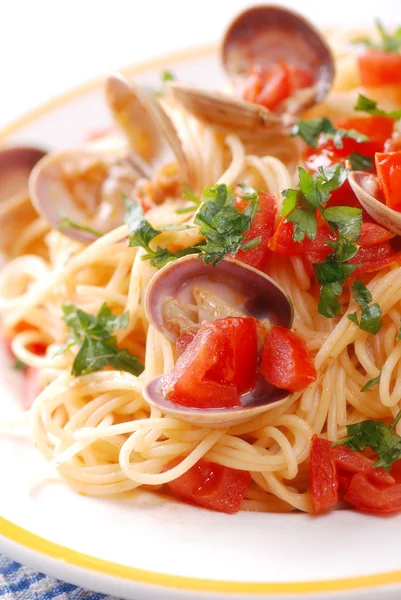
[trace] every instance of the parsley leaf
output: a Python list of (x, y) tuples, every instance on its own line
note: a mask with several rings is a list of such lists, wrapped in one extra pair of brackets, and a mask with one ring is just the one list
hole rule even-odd
[(371, 169), (373, 164), (373, 159), (363, 154), (354, 151), (348, 156), (348, 160), (349, 160), (351, 164), (352, 170), (356, 170), (367, 171)]
[(350, 242), (353, 242), (359, 239), (362, 223), (362, 209), (343, 206), (336, 206), (334, 207), (328, 208), (323, 211), (323, 216), (328, 223), (336, 228), (341, 236)]
[(379, 374), (377, 377), (376, 377), (370, 380), (362, 387), (360, 391), (363, 392), (367, 391), (368, 390), (379, 383), (381, 378), (381, 370)]
[(138, 375), (143, 371), (144, 367), (139, 361), (137, 357), (132, 355), (125, 349), (118, 349), (116, 337), (113, 335), (116, 330), (125, 328), (128, 324), (129, 316), (127, 312), (120, 315), (113, 315), (105, 303), (96, 315), (89, 314), (70, 303), (65, 303), (62, 307), (64, 320), (67, 326), (69, 334), (69, 346), (78, 344), (80, 348), (73, 363), (72, 372), (74, 376), (84, 375), (110, 366), (116, 369), (126, 371), (134, 375)]
[(162, 83), (165, 83), (169, 81), (175, 81), (176, 79), (175, 75), (169, 70), (163, 70), (161, 74), (161, 77)]
[(289, 189), (283, 191), (282, 194), (284, 198), (283, 207), (281, 215), (287, 217), (287, 221), (293, 222), (295, 226), (293, 236), (294, 240), (300, 242), (304, 239), (306, 235), (309, 239), (314, 240), (317, 232), (316, 209), (322, 211), (322, 207), (329, 200), (331, 192), (340, 187), (345, 181), (349, 171), (341, 164), (337, 164), (323, 170), (321, 166), (313, 176), (302, 167), (298, 167), (299, 190)]
[(378, 19), (376, 19), (375, 22), (378, 29), (380, 35), (381, 41), (380, 43), (376, 43), (368, 38), (356, 38), (352, 43), (358, 44), (362, 44), (368, 47), (398, 54), (401, 49), (401, 27), (398, 27), (394, 33), (390, 34), (386, 29), (382, 22)]
[(356, 280), (352, 286), (353, 297), (359, 305), (362, 310), (360, 320), (355, 312), (348, 315), (348, 319), (355, 323), (359, 328), (369, 333), (377, 334), (382, 325), (381, 316), (382, 318), (382, 311), (378, 303), (369, 304), (372, 300), (371, 293), (361, 281)]
[(88, 226), (79, 224), (66, 216), (62, 216), (59, 223), (58, 228), (61, 232), (62, 230), (72, 228), (81, 231), (89, 233), (98, 238), (102, 237), (103, 233), (99, 232), (96, 230)]
[(369, 141), (369, 137), (353, 129), (349, 130), (335, 127), (331, 121), (326, 117), (319, 117), (311, 120), (304, 120), (300, 119), (293, 127), (292, 131), (292, 135), (302, 137), (307, 144), (313, 148), (315, 148), (322, 133), (327, 139), (332, 139), (334, 144), (338, 148), (343, 148), (343, 138), (346, 137), (351, 138), (359, 142), (364, 142)]
[(386, 111), (378, 108), (377, 102), (368, 98), (360, 93), (358, 97), (357, 103), (354, 108), (357, 111), (361, 111), (366, 112), (372, 115), (389, 117), (397, 120), (401, 118), (401, 108), (393, 111)]
[(197, 246), (181, 249), (173, 253), (166, 248), (158, 246), (154, 249), (150, 247), (150, 243), (165, 230), (171, 230), (172, 226), (167, 226), (162, 230), (156, 229), (144, 218), (142, 208), (139, 202), (126, 199), (125, 203), (126, 207), (124, 221), (128, 225), (129, 237), (129, 247), (141, 247), (147, 252), (142, 258), (142, 260), (150, 260), (152, 266), (160, 268), (169, 262), (176, 259), (189, 254), (197, 254), (201, 251)]
[(328, 318), (335, 316), (341, 313), (341, 305), (336, 296), (341, 296), (343, 284), (339, 281), (337, 281), (332, 283), (326, 284), (321, 287), (318, 306), (318, 310), (319, 314)]
[(211, 188), (206, 188), (203, 195), (203, 201), (193, 221), (200, 226), (200, 233), (206, 238), (206, 242), (198, 247), (205, 263), (216, 265), (223, 259), (226, 254), (234, 254), (241, 248), (245, 233), (249, 230), (253, 219), (259, 207), (259, 194), (253, 189), (246, 187), (242, 198), (248, 200), (248, 204), (242, 212), (237, 209), (233, 190), (224, 184), (219, 184)]
[(24, 362), (17, 358), (16, 357), (13, 365), (12, 368), (17, 371), (23, 371), (25, 370), (27, 366)]
[(401, 436), (394, 433), (395, 428), (401, 417), (401, 410), (389, 427), (381, 421), (368, 420), (347, 426), (347, 437), (334, 443), (333, 447), (341, 445), (347, 445), (351, 450), (358, 451), (362, 451), (366, 448), (372, 449), (377, 455), (377, 460), (374, 466), (376, 468), (381, 467), (389, 471), (393, 463), (401, 458)]

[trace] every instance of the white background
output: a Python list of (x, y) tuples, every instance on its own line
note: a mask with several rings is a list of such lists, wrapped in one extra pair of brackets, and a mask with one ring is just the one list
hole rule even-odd
[[(218, 40), (230, 18), (244, 7), (257, 3), (242, 0), (0, 0), (0, 127), (46, 100), (90, 79), (127, 65), (184, 48)], [(401, 0), (292, 0), (280, 3), (296, 8), (322, 25), (369, 23), (375, 14), (393, 25), (401, 24)]]

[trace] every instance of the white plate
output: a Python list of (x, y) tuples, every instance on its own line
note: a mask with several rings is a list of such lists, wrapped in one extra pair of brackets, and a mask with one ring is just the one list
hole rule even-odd
[[(354, 598), (390, 600), (401, 597), (400, 517), (382, 519), (343, 510), (317, 519), (301, 514), (272, 514), (242, 513), (232, 516), (209, 512), (140, 491), (123, 500), (97, 499), (78, 495), (50, 475), (46, 465), (27, 437), (1, 434), (0, 442), (0, 552), (39, 570), (70, 582), (102, 592), (137, 600), (194, 600), (204, 598), (234, 598), (247, 600), (252, 597), (268, 599), (312, 597), (316, 600), (332, 597), (344, 599)], [(32, 143), (51, 148), (59, 148), (81, 144), (88, 132), (107, 127), (111, 122), (103, 98), (101, 81), (80, 89), (30, 114), (4, 132), (2, 143)], [(147, 84), (158, 84), (161, 69), (171, 68), (181, 80), (213, 86), (223, 81), (213, 48), (203, 49), (172, 56), (129, 71), (140, 81)], [(3, 366), (0, 376), (0, 421), (18, 411), (19, 376)]]

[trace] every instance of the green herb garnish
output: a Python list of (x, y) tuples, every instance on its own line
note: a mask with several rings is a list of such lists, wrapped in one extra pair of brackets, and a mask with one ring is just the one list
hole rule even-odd
[(360, 93), (358, 97), (357, 103), (354, 107), (356, 111), (361, 111), (366, 112), (371, 115), (378, 116), (383, 116), (391, 118), (397, 120), (401, 119), (401, 108), (393, 111), (386, 111), (378, 108), (377, 102), (368, 98)]
[(163, 232), (173, 228), (169, 225), (161, 229), (156, 229), (144, 218), (141, 206), (136, 201), (126, 201), (125, 221), (129, 227), (129, 246), (139, 246), (147, 251), (142, 260), (150, 260), (152, 265), (160, 268), (168, 262), (189, 254), (199, 254), (206, 264), (216, 265), (228, 254), (236, 254), (240, 249), (249, 250), (260, 244), (261, 238), (257, 237), (244, 243), (245, 234), (249, 229), (259, 206), (259, 193), (247, 186), (240, 186), (242, 190), (240, 197), (249, 202), (241, 213), (236, 207), (236, 202), (233, 190), (224, 184), (205, 189), (201, 202), (192, 193), (186, 192), (189, 199), (200, 204), (194, 219), (195, 224), (200, 225), (200, 234), (206, 239), (199, 244), (173, 252), (159, 246), (155, 249), (150, 246), (152, 240)]
[(338, 128), (326, 117), (320, 117), (310, 120), (304, 120), (300, 119), (293, 127), (292, 132), (292, 136), (300, 136), (307, 144), (313, 148), (315, 148), (322, 134), (325, 138), (333, 140), (334, 145), (338, 148), (343, 148), (343, 138), (345, 137), (353, 139), (358, 142), (364, 142), (369, 141), (369, 137), (353, 129), (348, 130), (342, 128)]
[(348, 315), (348, 319), (355, 323), (359, 328), (369, 333), (376, 334), (380, 329), (382, 325), (381, 316), (382, 318), (382, 311), (378, 303), (370, 304), (372, 301), (372, 295), (366, 286), (360, 281), (356, 280), (352, 286), (353, 297), (361, 308), (361, 316), (359, 320), (356, 312)]
[(370, 48), (384, 51), (391, 52), (398, 54), (401, 49), (401, 27), (398, 27), (393, 34), (388, 32), (383, 24), (379, 19), (374, 19), (379, 32), (381, 40), (379, 43), (377, 43), (366, 37), (362, 38), (356, 38), (352, 43), (358, 44), (362, 44)]
[(62, 307), (64, 321), (68, 327), (69, 339), (65, 349), (76, 344), (80, 346), (72, 367), (72, 374), (76, 376), (85, 375), (103, 369), (108, 366), (118, 370), (126, 371), (137, 376), (143, 371), (144, 367), (142, 363), (126, 349), (118, 349), (117, 340), (114, 334), (116, 330), (125, 328), (128, 324), (129, 316), (127, 312), (120, 315), (113, 315), (107, 305), (103, 304), (97, 315), (92, 315), (78, 308), (72, 303), (65, 303)]
[(399, 411), (393, 422), (389, 426), (381, 421), (366, 420), (359, 423), (347, 426), (347, 437), (334, 443), (333, 447), (341, 445), (345, 445), (354, 451), (362, 451), (368, 448), (372, 449), (377, 455), (377, 460), (373, 467), (377, 468), (382, 467), (384, 470), (389, 471), (393, 463), (401, 458), (401, 437), (394, 432), (397, 424), (401, 418), (401, 411)]
[(59, 223), (58, 228), (61, 232), (65, 229), (72, 228), (81, 231), (89, 233), (97, 238), (102, 237), (103, 234), (88, 226), (80, 224), (74, 221), (66, 216), (62, 216)]
[(332, 191), (339, 188), (345, 181), (349, 172), (341, 163), (328, 168), (319, 167), (317, 172), (313, 176), (302, 167), (298, 167), (299, 190), (291, 189), (284, 190), (282, 194), (284, 198), (283, 207), (281, 215), (287, 217), (287, 221), (294, 223), (294, 227), (293, 240), (300, 242), (304, 240), (305, 236), (312, 240), (316, 237), (317, 230), (316, 213), (316, 208), (323, 213), (323, 207), (328, 201)]
[(381, 378), (381, 370), (379, 374), (377, 377), (376, 377), (370, 380), (362, 387), (360, 391), (363, 392), (367, 391), (368, 390), (379, 383)]
[(371, 170), (373, 163), (373, 159), (363, 154), (357, 152), (353, 152), (348, 156), (348, 160), (350, 161), (352, 169), (355, 170), (366, 171)]
[(12, 367), (14, 370), (21, 371), (25, 370), (27, 366), (23, 361), (17, 358), (16, 358)]

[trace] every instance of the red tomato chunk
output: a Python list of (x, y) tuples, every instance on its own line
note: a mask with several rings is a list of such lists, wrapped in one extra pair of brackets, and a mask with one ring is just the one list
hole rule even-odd
[(386, 85), (401, 84), (401, 56), (392, 52), (372, 50), (361, 55), (358, 60), (360, 73), (363, 85), (367, 87), (376, 87)]
[[(262, 238), (260, 244), (254, 248), (249, 250), (239, 250), (236, 254), (234, 258), (248, 265), (258, 269), (264, 269), (269, 252), (268, 243), (274, 232), (275, 218), (277, 209), (275, 196), (273, 194), (259, 193), (259, 209), (253, 220), (250, 228), (246, 233), (244, 237), (244, 244), (258, 237)], [(245, 200), (237, 199), (236, 205), (238, 210), (243, 211), (249, 203)]]
[[(374, 468), (375, 460), (369, 458), (359, 452), (355, 452), (344, 446), (333, 447), (330, 441), (322, 439), (315, 435), (312, 440), (309, 469), (310, 477), (310, 487), (313, 510), (316, 514), (328, 511), (336, 505), (342, 492), (345, 500), (360, 510), (382, 514), (401, 511), (401, 485), (396, 483), (396, 479), (390, 473), (386, 473), (382, 468)], [(397, 471), (396, 462), (392, 470)]]
[(313, 360), (307, 350), (305, 342), (291, 330), (278, 326), (274, 326), (266, 339), (262, 354), (261, 371), (266, 380), (273, 385), (281, 389), (285, 389), (293, 392), (302, 390), (308, 385), (316, 380), (316, 371)]
[(238, 512), (246, 491), (249, 486), (251, 479), (249, 472), (229, 468), (201, 459), (190, 469), (185, 473), (168, 484), (174, 495), (185, 501), (212, 510), (232, 514)]
[(257, 336), (256, 321), (253, 317), (245, 318), (233, 318), (216, 320), (212, 323), (203, 323), (193, 340), (186, 348), (179, 358), (172, 372), (163, 379), (162, 391), (171, 401), (195, 408), (228, 408), (240, 405), (240, 394), (253, 388), (256, 380), (257, 358)]
[(386, 204), (394, 210), (401, 211), (401, 151), (388, 153), (377, 153), (375, 158), (377, 171), (382, 190), (384, 194)]

